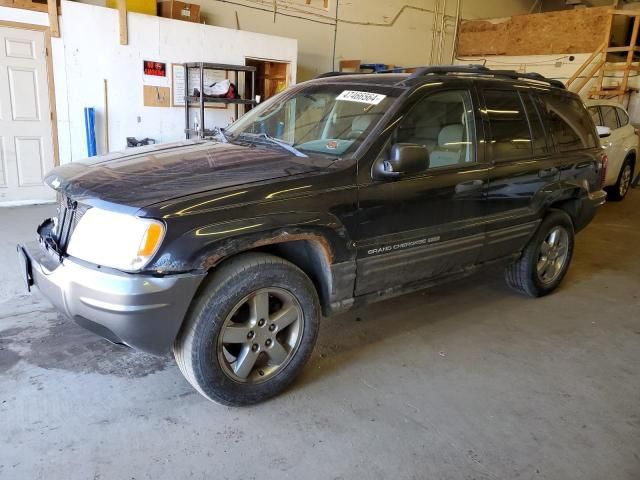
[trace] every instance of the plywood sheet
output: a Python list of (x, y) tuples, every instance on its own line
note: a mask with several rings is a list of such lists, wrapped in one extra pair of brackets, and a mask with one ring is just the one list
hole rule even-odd
[(596, 7), (517, 16), (500, 19), (478, 20), (469, 20), (461, 22), (458, 47), (458, 56), (497, 55), (528, 55), (582, 53), (595, 51), (603, 41), (609, 16), (610, 7)]

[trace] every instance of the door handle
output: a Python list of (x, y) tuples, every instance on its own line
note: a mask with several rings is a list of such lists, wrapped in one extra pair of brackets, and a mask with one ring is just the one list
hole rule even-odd
[(460, 183), (455, 186), (455, 191), (457, 194), (470, 192), (477, 191), (481, 190), (484, 184), (484, 181), (479, 179), (469, 181)]
[(554, 167), (547, 169), (543, 169), (539, 171), (539, 177), (541, 178), (545, 178), (552, 177), (558, 174), (559, 170), (555, 167)]

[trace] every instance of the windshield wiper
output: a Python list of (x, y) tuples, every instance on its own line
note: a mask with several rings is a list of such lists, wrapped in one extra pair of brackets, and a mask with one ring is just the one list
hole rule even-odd
[(298, 157), (309, 157), (291, 145), (283, 141), (269, 135), (265, 133), (255, 134), (243, 133), (243, 135), (251, 136), (267, 140), (271, 143), (277, 145)]
[(216, 126), (213, 131), (215, 132), (222, 141), (224, 143), (229, 143), (229, 139), (226, 134), (224, 128)]

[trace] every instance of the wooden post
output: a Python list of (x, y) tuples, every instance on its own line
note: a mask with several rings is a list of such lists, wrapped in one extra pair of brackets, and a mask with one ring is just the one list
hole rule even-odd
[(127, 9), (126, 0), (118, 0), (119, 25), (120, 45), (128, 45), (128, 28)]
[(108, 84), (107, 79), (104, 79), (103, 87), (104, 89), (104, 142), (105, 154), (109, 153), (110, 149), (109, 144), (109, 120), (108, 97)]
[[(611, 36), (611, 32), (613, 24), (614, 18), (614, 14), (612, 10), (609, 14), (609, 19), (605, 33), (604, 41), (606, 46), (603, 55), (604, 62), (603, 67), (606, 65), (607, 51), (610, 45)], [(604, 76), (605, 72), (605, 68), (602, 68), (598, 76), (597, 84), (596, 88), (596, 92), (601, 92), (603, 89)], [(600, 98), (600, 95), (597, 96)]]
[(638, 36), (640, 25), (640, 17), (635, 15), (634, 19), (629, 51), (628, 51), (626, 63), (625, 68), (623, 75), (623, 80), (620, 89), (622, 92), (626, 92), (628, 84), (629, 75), (631, 66), (632, 66), (634, 54), (636, 50), (636, 44)]
[(59, 22), (58, 15), (57, 0), (47, 0), (47, 6), (48, 10), (49, 22), (50, 33), (51, 37), (60, 38)]

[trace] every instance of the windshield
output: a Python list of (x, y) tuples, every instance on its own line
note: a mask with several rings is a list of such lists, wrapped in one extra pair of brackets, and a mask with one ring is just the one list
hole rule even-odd
[(389, 108), (401, 91), (391, 87), (364, 85), (321, 85), (315, 84), (299, 90), (292, 89), (275, 96), (252, 110), (224, 131), (229, 141), (246, 142), (280, 146), (300, 156), (314, 154), (341, 156), (353, 151), (359, 146)]

